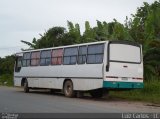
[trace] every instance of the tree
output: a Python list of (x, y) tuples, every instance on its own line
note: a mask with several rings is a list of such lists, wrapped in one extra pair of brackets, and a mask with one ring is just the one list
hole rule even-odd
[(64, 45), (63, 43), (64, 39), (63, 39), (65, 35), (66, 31), (67, 30), (63, 27), (55, 27), (51, 28), (46, 32), (42, 35), (43, 34), (40, 34), (41, 38), (36, 40), (36, 38), (33, 38), (33, 39), (32, 43), (25, 41), (22, 40), (20, 41), (28, 45), (29, 46), (31, 46), (29, 47), (34, 49), (45, 48), (51, 47), (55, 46), (53, 47)]
[(7, 56), (4, 58), (0, 58), (0, 75), (7, 74), (13, 74), (14, 69), (13, 68), (14, 66), (15, 56), (11, 55), (12, 56)]
[(144, 4), (142, 7), (138, 8), (137, 12), (134, 16), (133, 14), (133, 20), (130, 20), (131, 27), (130, 27), (129, 31), (134, 40), (135, 41), (140, 43), (143, 45), (144, 67), (145, 73), (145, 77), (146, 79), (150, 79), (151, 76), (160, 76), (160, 60), (159, 62), (160, 56), (160, 31), (159, 33), (160, 29), (160, 1), (155, 1), (153, 4), (149, 5), (148, 3), (144, 2)]
[(85, 43), (89, 42), (93, 42), (97, 40), (95, 40), (96, 34), (92, 28), (91, 29), (89, 21), (86, 21), (85, 24), (85, 30), (82, 37), (83, 40), (82, 41), (83, 43), (87, 42)]
[(81, 40), (81, 36), (80, 27), (78, 23), (74, 25), (73, 24), (73, 23), (69, 21), (67, 22), (69, 31), (67, 34), (69, 34), (67, 36), (72, 39), (72, 43), (71, 41), (70, 44), (77, 44), (83, 42)]

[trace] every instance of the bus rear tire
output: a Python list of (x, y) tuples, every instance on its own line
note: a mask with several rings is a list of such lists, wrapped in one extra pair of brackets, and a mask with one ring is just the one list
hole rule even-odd
[(101, 89), (98, 89), (90, 91), (90, 95), (94, 98), (101, 98), (103, 95), (103, 90)]
[(28, 82), (29, 81), (25, 80), (24, 85), (24, 92), (27, 93), (29, 92)]
[(67, 80), (67, 82), (66, 80), (63, 87), (63, 91), (66, 97), (70, 97), (71, 98), (75, 96), (75, 91), (73, 89), (73, 84), (71, 80)]

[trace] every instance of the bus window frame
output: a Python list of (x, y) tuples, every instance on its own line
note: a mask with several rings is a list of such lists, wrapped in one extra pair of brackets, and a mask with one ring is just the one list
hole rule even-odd
[[(63, 61), (64, 53), (64, 48), (59, 48), (57, 49), (52, 49), (51, 52), (51, 65), (55, 66), (54, 65), (56, 66), (59, 65), (63, 65)], [(58, 56), (54, 57), (52, 54), (54, 50), (59, 50), (62, 49), (62, 56), (59, 56), (57, 57)], [(53, 64), (52, 61), (53, 58), (56, 58), (57, 59), (56, 62), (58, 59), (59, 58), (61, 57), (61, 64)]]
[[(30, 60), (30, 66), (40, 66), (40, 58), (41, 51), (33, 51), (32, 53), (31, 51)], [(36, 52), (39, 52), (39, 58), (35, 58), (32, 59), (32, 54)], [(38, 65), (32, 65), (32, 60), (37, 60), (38, 59), (39, 59), (38, 63), (36, 64)]]
[[(88, 49), (88, 45), (82, 45), (83, 46), (78, 46), (78, 53), (77, 60), (77, 64), (80, 65), (86, 64), (87, 60), (87, 55)], [(80, 47), (84, 47), (85, 46), (86, 48), (86, 54), (84, 55), (79, 55), (79, 53)], [(79, 63), (79, 56), (83, 56), (81, 57), (85, 56), (85, 62), (83, 63)], [(82, 57), (82, 59), (83, 59), (83, 58)]]
[[(124, 41), (110, 41), (108, 44), (108, 57), (107, 62), (108, 60), (108, 64), (109, 66), (109, 62), (113, 62), (124, 63), (137, 64), (141, 64), (142, 62), (142, 49), (140, 44), (134, 42)], [(136, 62), (122, 61), (114, 60), (110, 60), (110, 45), (113, 44), (118, 44), (129, 45), (134, 46), (140, 48), (140, 62)]]
[[(31, 52), (25, 52), (23, 53), (22, 62), (22, 67), (26, 67), (32, 66), (31, 65)], [(29, 53), (30, 56), (29, 59), (25, 59), (24, 58), (24, 55), (25, 53)], [(23, 64), (23, 60), (24, 60), (26, 61), (26, 65), (24, 66)], [(29, 60), (29, 65), (27, 65), (27, 61), (28, 60)]]
[[(78, 57), (77, 59), (79, 48), (79, 46), (75, 46), (71, 47), (68, 47), (64, 48), (64, 50), (65, 51), (65, 49), (70, 48), (76, 48), (77, 50), (77, 55), (65, 56), (64, 55), (65, 52), (64, 52), (63, 53), (63, 65), (75, 65), (79, 63), (77, 63), (78, 61)], [(64, 57), (70, 57), (70, 60), (72, 56), (76, 56), (76, 62), (74, 64), (68, 63), (70, 64), (64, 64)]]
[[(52, 53), (51, 55), (52, 51), (53, 50), (41, 50), (40, 53), (40, 57), (39, 66), (47, 66), (51, 65)], [(43, 51), (44, 52), (45, 51), (50, 51), (50, 57), (48, 57), (42, 58), (41, 56)], [(45, 59), (45, 64), (41, 64), (41, 59)], [(50, 63), (48, 64), (46, 64), (46, 59), (50, 59)], [(36, 64), (36, 66), (37, 66), (37, 65)]]
[[(91, 44), (87, 46), (87, 53), (86, 64), (102, 64), (104, 61), (104, 53), (105, 47), (105, 43), (101, 43), (97, 44)], [(103, 45), (103, 53), (101, 53), (89, 54), (89, 55), (93, 55), (102, 54), (103, 55), (102, 60), (102, 62), (98, 63), (94, 62), (96, 63), (88, 63), (88, 51), (89, 46), (93, 46), (94, 45)]]

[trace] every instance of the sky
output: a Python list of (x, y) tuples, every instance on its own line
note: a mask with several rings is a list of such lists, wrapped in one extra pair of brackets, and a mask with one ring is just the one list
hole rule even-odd
[(156, 0), (0, 0), (0, 57), (4, 57), (21, 51), (21, 48), (28, 48), (28, 46), (19, 41), (23, 40), (31, 42), (34, 37), (39, 39), (40, 35), (38, 34), (43, 34), (45, 31), (54, 26), (61, 26), (67, 28), (67, 20), (75, 23), (79, 23), (81, 28), (81, 34), (84, 30), (84, 25), (85, 21), (89, 21), (92, 28), (96, 25), (96, 20), (110, 22), (115, 18), (118, 22), (124, 23), (126, 16), (131, 17), (131, 14), (135, 14), (138, 7), (142, 6), (144, 2), (152, 3)]

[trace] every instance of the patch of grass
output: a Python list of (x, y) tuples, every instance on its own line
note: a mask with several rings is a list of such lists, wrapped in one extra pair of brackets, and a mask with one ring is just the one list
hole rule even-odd
[(9, 74), (4, 74), (0, 76), (0, 85), (13, 86), (13, 75)]
[(113, 97), (124, 99), (131, 100), (140, 101), (144, 101), (154, 103), (160, 104), (160, 78), (152, 78), (152, 79), (148, 81), (144, 81), (144, 88), (142, 89), (138, 89), (127, 91), (111, 91), (110, 96)]

